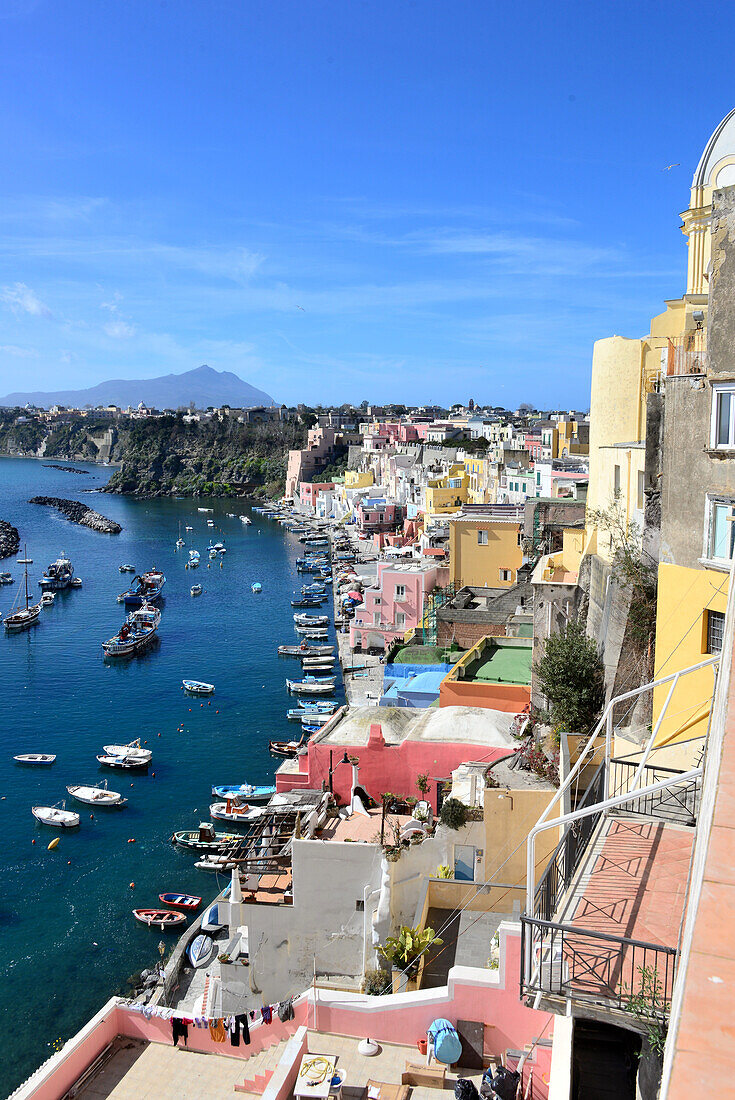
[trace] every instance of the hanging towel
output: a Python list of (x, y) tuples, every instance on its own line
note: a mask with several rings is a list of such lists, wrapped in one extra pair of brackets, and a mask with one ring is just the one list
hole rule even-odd
[(268, 1005), (261, 1008), (262, 1014), (263, 1024), (270, 1024), (272, 1020), (272, 1006)]
[(288, 999), (279, 1003), (277, 1007), (277, 1014), (280, 1021), (285, 1022), (294, 1018), (293, 1002), (293, 998), (288, 998)]
[(225, 1028), (221, 1018), (217, 1018), (212, 1020), (209, 1025), (209, 1029), (212, 1040), (217, 1043), (224, 1043), (226, 1038)]

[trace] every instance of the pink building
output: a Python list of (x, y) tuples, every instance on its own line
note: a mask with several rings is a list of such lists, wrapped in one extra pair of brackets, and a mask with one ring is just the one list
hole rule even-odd
[(385, 498), (365, 498), (359, 502), (355, 510), (355, 516), (358, 527), (362, 534), (372, 535), (378, 533), (394, 532), (403, 523), (403, 506)]
[(310, 483), (302, 481), (299, 485), (299, 497), (301, 505), (315, 509), (318, 495), (321, 490), (333, 490), (335, 486), (330, 482), (314, 482)]
[(309, 430), (307, 437), (307, 448), (302, 450), (290, 450), (288, 458), (286, 480), (285, 497), (289, 499), (296, 498), (299, 484), (304, 481), (311, 481), (314, 475), (330, 464), (336, 453), (343, 450), (344, 440), (343, 433), (327, 427), (318, 426)]
[(436, 587), (447, 583), (449, 574), (448, 568), (433, 563), (427, 567), (416, 564), (400, 564), (384, 561), (379, 563), (376, 587), (365, 589), (363, 605), (357, 608), (350, 629), (350, 643), (352, 648), (379, 648), (386, 649), (393, 640), (419, 624), (423, 616), (424, 597)]

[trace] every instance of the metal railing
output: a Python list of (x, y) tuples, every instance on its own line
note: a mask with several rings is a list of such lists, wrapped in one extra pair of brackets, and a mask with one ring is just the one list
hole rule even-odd
[[(597, 813), (580, 819), (570, 824), (553, 853), (536, 889), (533, 916), (548, 921), (552, 919), (561, 897), (571, 882), (586, 850), (590, 839), (602, 815), (602, 809)], [(600, 802), (604, 795), (606, 765), (603, 760), (578, 805), (578, 809)]]
[[(684, 825), (695, 825), (701, 796), (702, 776), (650, 793), (637, 796), (623, 806), (625, 813), (643, 816)], [(630, 792), (633, 788), (633, 783), (638, 767), (638, 762), (613, 758), (610, 763), (609, 793), (611, 797)], [(681, 770), (651, 765), (646, 765), (643, 770), (643, 787), (646, 788), (685, 773)]]
[(675, 338), (669, 338), (666, 359), (666, 376), (700, 375), (706, 373), (707, 361), (707, 346), (706, 331), (702, 329), (698, 329)]
[[(630, 1012), (633, 1006), (650, 1018), (666, 1019), (672, 996), (678, 953), (674, 948), (524, 916), (521, 920), (521, 997), (548, 995)], [(528, 958), (532, 960), (530, 968), (523, 962)]]

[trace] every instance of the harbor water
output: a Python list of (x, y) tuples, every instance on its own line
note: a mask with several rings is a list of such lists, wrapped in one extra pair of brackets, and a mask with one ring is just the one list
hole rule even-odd
[[(173, 499), (141, 501), (99, 493), (111, 470), (74, 461), (84, 475), (53, 469), (38, 460), (0, 459), (0, 517), (18, 528), (30, 556), (29, 587), (37, 601), (42, 570), (63, 552), (70, 558), (84, 587), (60, 592), (34, 628), (16, 635), (0, 631), (0, 926), (2, 930), (0, 1032), (1, 1095), (6, 1096), (113, 994), (126, 991), (126, 978), (157, 961), (161, 931), (144, 929), (132, 916), (133, 907), (157, 907), (160, 892), (173, 890), (213, 897), (226, 880), (194, 869), (194, 858), (171, 847), (171, 833), (209, 819), (212, 784), (272, 782), (278, 762), (269, 754), (269, 739), (299, 737), (298, 725), (286, 721), (285, 711), (297, 701), (286, 693), (284, 680), (300, 674), (300, 662), (276, 656), (278, 643), (297, 644), (290, 601), (311, 578), (297, 575), (296, 559), (304, 551), (296, 538), (240, 501)], [(133, 577), (117, 568), (128, 561), (138, 572), (155, 567), (166, 573), (159, 641), (147, 654), (127, 661), (104, 662), (101, 643), (117, 631), (126, 611), (115, 599)], [(80, 500), (123, 525), (121, 535), (105, 535), (71, 523), (53, 509), (27, 503), (35, 494)], [(104, 745), (139, 738), (154, 754), (148, 775), (104, 770), (95, 760)], [(68, 784), (98, 784), (103, 779), (130, 799), (125, 809), (95, 810), (72, 802), (65, 793)], [(82, 816), (79, 829), (56, 831), (36, 824), (30, 808), (64, 800)], [(13, 557), (0, 561), (0, 571), (11, 571), (15, 584), (0, 588), (0, 614), (8, 614), (24, 569)], [(58, 754), (53, 767), (21, 767), (11, 757), (28, 751)], [(210, 700), (186, 696), (180, 686), (183, 678), (212, 682), (217, 688)], [(224, 542), (228, 553), (210, 564), (206, 550), (210, 540)], [(185, 569), (190, 547), (202, 554), (199, 569)], [(193, 583), (204, 586), (201, 597), (189, 595)], [(187, 548), (175, 550), (180, 527)], [(250, 591), (254, 581), (262, 583), (262, 594)], [(252, 526), (242, 524), (239, 515), (252, 516)], [(47, 845), (58, 835), (61, 841), (53, 851)], [(176, 934), (165, 933), (167, 950)]]

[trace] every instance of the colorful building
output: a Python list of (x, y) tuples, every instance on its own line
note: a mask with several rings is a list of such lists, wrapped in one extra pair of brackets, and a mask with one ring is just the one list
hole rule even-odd
[(373, 649), (386, 649), (390, 642), (418, 626), (423, 617), (425, 597), (437, 587), (445, 584), (448, 576), (448, 569), (441, 565), (398, 564), (388, 561), (381, 561), (377, 567), (377, 577), (374, 587), (364, 590), (364, 603), (356, 609), (354, 618), (350, 625), (350, 643), (352, 648)]
[(464, 586), (477, 587), (503, 588), (512, 586), (516, 582), (518, 570), (523, 563), (522, 538), (524, 512), (521, 507), (496, 505), (467, 507), (461, 515), (450, 517), (450, 580), (458, 589)]

